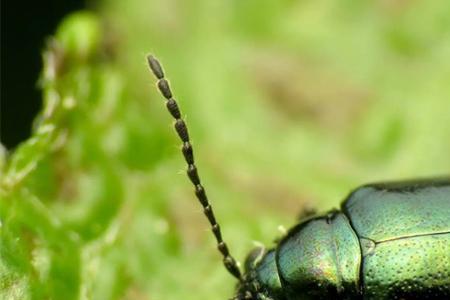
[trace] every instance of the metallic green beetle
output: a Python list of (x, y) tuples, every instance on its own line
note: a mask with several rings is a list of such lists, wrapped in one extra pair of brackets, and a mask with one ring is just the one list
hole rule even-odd
[(195, 188), (195, 193), (210, 223), (227, 270), (239, 280), (235, 300), (291, 300), (314, 299), (405, 299), (450, 299), (450, 178), (409, 181), (365, 185), (353, 191), (341, 205), (341, 210), (334, 210), (325, 215), (306, 218), (294, 227), (273, 249), (256, 248), (247, 256), (244, 275), (222, 239), (221, 232), (195, 166), (192, 146), (190, 142), (188, 131), (160, 64), (153, 56), (148, 55), (149, 66), (158, 80), (157, 86), (166, 100), (166, 106), (175, 120), (175, 128), (183, 143), (182, 152), (188, 165), (187, 173)]
[(238, 299), (246, 299), (246, 295), (251, 299), (365, 299), (450, 299), (450, 179), (436, 179), (417, 181), (388, 183), (365, 185), (353, 191), (342, 204), (340, 211), (332, 211), (324, 216), (313, 217), (298, 224), (279, 242), (275, 249), (267, 250), (260, 248), (254, 250), (247, 259), (244, 281), (239, 288)]

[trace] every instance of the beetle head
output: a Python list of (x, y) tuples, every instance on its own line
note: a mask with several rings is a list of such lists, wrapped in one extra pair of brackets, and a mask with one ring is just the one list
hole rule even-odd
[(250, 252), (247, 257), (245, 263), (245, 272), (242, 281), (238, 283), (237, 294), (233, 300), (282, 300), (281, 285), (278, 275), (275, 259), (275, 250), (272, 249), (268, 250), (263, 247), (257, 247)]

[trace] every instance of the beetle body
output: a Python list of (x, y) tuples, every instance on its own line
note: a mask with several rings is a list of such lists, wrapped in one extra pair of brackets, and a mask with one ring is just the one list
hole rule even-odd
[(239, 281), (235, 300), (357, 299), (365, 300), (408, 299), (450, 299), (450, 178), (365, 185), (353, 191), (341, 205), (341, 210), (334, 210), (325, 215), (312, 217), (299, 223), (272, 249), (258, 248), (252, 251), (247, 258), (243, 275), (222, 237), (221, 231), (199, 176), (186, 124), (182, 117), (159, 62), (151, 54), (148, 58), (149, 66), (158, 81), (157, 86), (166, 101), (166, 107), (175, 120), (174, 128), (182, 142), (182, 152), (187, 164), (187, 175), (194, 186), (195, 194), (210, 224), (226, 269)]
[(273, 249), (267, 250), (260, 248), (254, 250), (247, 259), (244, 281), (239, 287), (237, 299), (266, 299), (281, 300), (316, 299), (450, 299), (450, 179), (437, 179), (411, 182), (402, 182), (366, 185), (357, 189), (342, 203), (340, 211), (332, 211), (324, 216), (313, 217), (298, 224)]

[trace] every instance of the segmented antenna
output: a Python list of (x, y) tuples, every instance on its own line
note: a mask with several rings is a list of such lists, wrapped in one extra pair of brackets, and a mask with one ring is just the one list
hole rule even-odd
[(215, 218), (214, 213), (210, 204), (204, 188), (201, 183), (196, 166), (194, 162), (193, 148), (190, 142), (188, 131), (185, 121), (181, 117), (180, 110), (177, 103), (173, 97), (168, 81), (165, 79), (163, 70), (158, 60), (153, 55), (148, 55), (147, 59), (150, 68), (158, 80), (157, 85), (158, 89), (166, 100), (166, 107), (175, 120), (174, 126), (177, 133), (182, 142), (182, 152), (188, 166), (187, 169), (187, 175), (194, 186), (196, 196), (203, 208), (204, 213), (210, 223), (212, 231), (217, 241), (217, 246), (223, 257), (223, 262), (228, 272), (242, 282), (242, 276), (238, 265), (236, 261), (229, 252), (227, 244), (223, 241), (220, 227)]

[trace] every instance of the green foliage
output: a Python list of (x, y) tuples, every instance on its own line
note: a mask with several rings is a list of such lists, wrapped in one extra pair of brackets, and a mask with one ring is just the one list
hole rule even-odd
[(170, 118), (153, 86), (153, 79), (145, 65), (145, 55), (151, 51), (162, 61), (190, 128), (200, 172), (232, 251), (242, 261), (256, 239), (269, 245), (278, 234), (277, 225), (291, 226), (304, 205), (312, 205), (323, 211), (337, 205), (351, 188), (368, 181), (445, 174), (450, 172), (450, 108), (448, 101), (450, 94), (450, 5), (445, 1), (356, 2), (352, 1), (155, 1), (101, 1), (96, 14), (84, 12), (67, 16), (43, 53), (44, 67), (41, 80), (44, 107), (35, 122), (32, 136), (11, 153), (0, 152), (0, 299), (222, 299), (233, 295), (233, 280), (224, 271), (214, 247), (214, 242), (186, 179), (176, 174), (183, 166), (176, 138), (168, 124)]
[[(69, 17), (63, 22), (55, 38), (50, 40), (44, 54), (44, 68), (40, 82), (43, 90), (44, 108), (36, 120), (32, 137), (19, 146), (5, 161), (2, 167), (1, 236), (1, 268), (2, 298), (33, 299), (76, 299), (90, 297), (99, 283), (108, 286), (126, 282), (127, 274), (117, 274), (106, 282), (93, 280), (98, 277), (100, 258), (121, 248), (114, 246), (121, 226), (120, 217), (129, 218), (125, 211), (134, 205), (132, 199), (123, 205), (130, 191), (123, 190), (130, 183), (123, 178), (128, 171), (127, 163), (117, 157), (130, 155), (135, 149), (129, 147), (141, 147), (140, 151), (148, 153), (147, 165), (142, 164), (142, 169), (151, 168), (153, 163), (151, 158), (163, 148), (153, 141), (164, 140), (159, 138), (137, 145), (131, 141), (134, 132), (132, 116), (140, 114), (139, 107), (128, 107), (127, 111), (120, 109), (124, 104), (123, 79), (111, 59), (99, 49), (100, 25), (96, 17), (89, 13), (80, 13)], [(102, 288), (111, 294), (107, 298), (119, 297), (123, 291)], [(129, 143), (116, 144), (126, 138), (130, 139)], [(146, 219), (152, 212), (143, 212)], [(119, 259), (117, 269), (124, 262)], [(168, 236), (169, 245), (174, 238)]]

